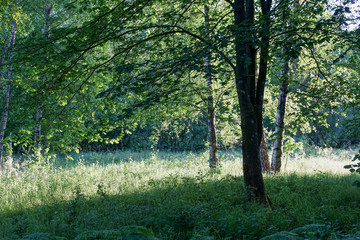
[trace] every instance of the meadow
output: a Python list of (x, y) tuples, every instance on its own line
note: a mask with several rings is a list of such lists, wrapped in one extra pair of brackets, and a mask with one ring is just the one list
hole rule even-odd
[[(258, 239), (282, 231), (287, 231), (308, 225), (321, 227), (312, 231), (309, 239), (355, 239), (360, 230), (360, 189), (352, 186), (352, 182), (360, 178), (359, 174), (352, 174), (342, 166), (351, 163), (355, 151), (313, 148), (285, 156), (282, 174), (264, 174), (267, 191), (273, 204), (271, 208), (247, 200), (242, 175), (241, 152), (232, 151), (220, 153), (221, 167), (219, 171), (209, 171), (206, 153), (142, 152), (109, 152), (72, 154), (73, 160), (66, 160), (63, 156), (52, 157), (30, 156), (28, 160), (8, 159), (2, 168), (0, 182), (0, 239), (75, 239), (78, 235), (87, 231), (111, 230), (115, 231), (125, 226), (143, 226), (150, 230), (157, 239)], [(290, 238), (267, 238), (270, 239), (302, 239), (286, 235)]]

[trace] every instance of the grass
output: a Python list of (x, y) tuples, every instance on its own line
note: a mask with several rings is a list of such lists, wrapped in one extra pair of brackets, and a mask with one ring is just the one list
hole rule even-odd
[(280, 175), (265, 175), (265, 182), (268, 194), (273, 202), (273, 209), (265, 208), (259, 204), (247, 202), (241, 172), (241, 154), (237, 152), (225, 152), (220, 154), (222, 164), (220, 172), (209, 172), (206, 153), (135, 152), (75, 153), (71, 161), (60, 157), (48, 159), (41, 159), (36, 163), (30, 163), (24, 168), (10, 161), (2, 171), (0, 182), (0, 238), (17, 239), (34, 232), (44, 232), (72, 239), (79, 234), (88, 230), (117, 229), (129, 225), (141, 225), (152, 229), (158, 239), (189, 239), (195, 235), (211, 236), (217, 239), (257, 239), (277, 232), (315, 223), (330, 225), (331, 232), (340, 236), (360, 230), (360, 189), (353, 187), (352, 182), (360, 177), (350, 173), (342, 167), (349, 163), (354, 153), (349, 151), (328, 149), (313, 149), (312, 151), (294, 154), (286, 160), (286, 169)]

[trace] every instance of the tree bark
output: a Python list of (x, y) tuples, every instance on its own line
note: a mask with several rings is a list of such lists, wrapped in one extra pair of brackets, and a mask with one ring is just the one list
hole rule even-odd
[(282, 63), (281, 78), (282, 84), (280, 90), (278, 101), (277, 112), (276, 122), (275, 135), (275, 141), (273, 147), (273, 153), (272, 157), (271, 170), (275, 172), (280, 172), (281, 166), (281, 161), (283, 150), (283, 143), (285, 128), (285, 122), (286, 106), (288, 90), (288, 86), (289, 86), (288, 82), (289, 62), (286, 60), (282, 59)]
[[(208, 91), (207, 95), (208, 99), (207, 103), (208, 117), (208, 129), (209, 151), (209, 164), (210, 168), (217, 168), (219, 164), (218, 160), (217, 151), (217, 146), (216, 125), (215, 106), (214, 101), (213, 90), (213, 86), (211, 72), (211, 51), (209, 47), (206, 52), (205, 63), (205, 74), (207, 85), (207, 91)], [(210, 34), (209, 30), (210, 28), (209, 15), (209, 6), (206, 5), (204, 8), (205, 16), (205, 32), (207, 38)]]
[(286, 107), (288, 91), (289, 83), (289, 78), (290, 62), (288, 57), (286, 57), (287, 51), (285, 43), (282, 49), (282, 55), (284, 56), (281, 60), (281, 74), (280, 78), (281, 82), (280, 93), (279, 93), (277, 110), (276, 121), (275, 135), (275, 139), (273, 147), (273, 153), (272, 157), (271, 170), (276, 173), (280, 172), (282, 162), (281, 162), (283, 151), (283, 142), (285, 130), (285, 121)]
[(264, 173), (269, 173), (270, 171), (270, 165), (268, 151), (267, 144), (266, 146), (265, 132), (263, 131), (261, 143), (260, 150), (260, 155), (262, 171)]
[[(260, 154), (260, 150), (261, 140), (263, 136), (262, 116), (263, 96), (266, 77), (268, 50), (269, 42), (268, 29), (269, 25), (264, 24), (260, 54), (260, 65), (259, 76), (257, 80), (255, 76), (256, 70), (256, 49), (252, 29), (254, 22), (254, 0), (235, 0), (233, 4), (236, 30), (235, 39), (236, 64), (235, 75), (235, 79), (238, 98), (240, 108), (242, 137), (243, 159), (243, 168), (244, 180), (248, 198), (251, 200), (256, 200), (263, 203), (270, 204), (265, 189), (262, 173)], [(264, 16), (269, 13), (271, 5), (271, 1), (261, 0), (262, 11)]]
[(2, 123), (0, 131), (0, 165), (3, 161), (3, 157), (4, 141), (5, 132), (8, 118), (8, 113), (10, 98), (11, 80), (12, 68), (12, 64), (11, 64), (13, 56), (13, 48), (12, 48), (15, 42), (16, 24), (15, 20), (12, 21), (12, 26), (9, 40), (10, 46), (9, 53), (9, 57), (7, 75), (7, 79), (5, 95), (5, 100), (2, 117)]

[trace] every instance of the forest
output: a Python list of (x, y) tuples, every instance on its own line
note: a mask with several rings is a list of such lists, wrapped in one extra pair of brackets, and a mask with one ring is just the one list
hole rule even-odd
[(354, 0), (47, 0), (0, 0), (0, 114), (0, 221), (0, 239), (82, 240), (89, 239), (183, 239), (188, 240), (243, 239), (360, 239), (360, 3)]

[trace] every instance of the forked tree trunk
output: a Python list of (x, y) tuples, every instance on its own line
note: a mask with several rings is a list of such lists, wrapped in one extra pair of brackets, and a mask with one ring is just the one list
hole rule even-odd
[(12, 67), (13, 50), (13, 46), (15, 42), (16, 24), (15, 20), (13, 20), (12, 23), (11, 34), (10, 32), (9, 43), (10, 43), (8, 67), (7, 76), (7, 80), (5, 94), (5, 100), (2, 117), (2, 123), (0, 131), (0, 163), (4, 162), (3, 161), (4, 138), (8, 117), (8, 113), (10, 98), (11, 81)]
[[(209, 151), (209, 164), (210, 168), (217, 168), (219, 164), (218, 160), (217, 151), (217, 146), (216, 125), (215, 108), (213, 92), (213, 86), (211, 72), (211, 51), (209, 47), (206, 52), (205, 63), (205, 75), (207, 84), (208, 98), (207, 106), (208, 114), (208, 129)], [(205, 14), (205, 33), (208, 38), (209, 32), (210, 27), (209, 18), (209, 6), (204, 6)]]
[(235, 23), (237, 28), (235, 36), (235, 51), (236, 55), (235, 78), (236, 86), (240, 109), (241, 120), (243, 158), (243, 166), (244, 182), (249, 200), (256, 200), (266, 204), (270, 204), (268, 197), (266, 193), (262, 173), (260, 154), (260, 150), (261, 140), (263, 136), (262, 115), (263, 99), (266, 76), (269, 41), (269, 25), (270, 17), (268, 16), (271, 6), (271, 0), (261, 0), (261, 5), (262, 13), (266, 20), (262, 27), (262, 33), (260, 53), (260, 66), (258, 79), (256, 81), (256, 45), (254, 41), (253, 29), (255, 14), (255, 4), (254, 0), (235, 0), (233, 3)]

